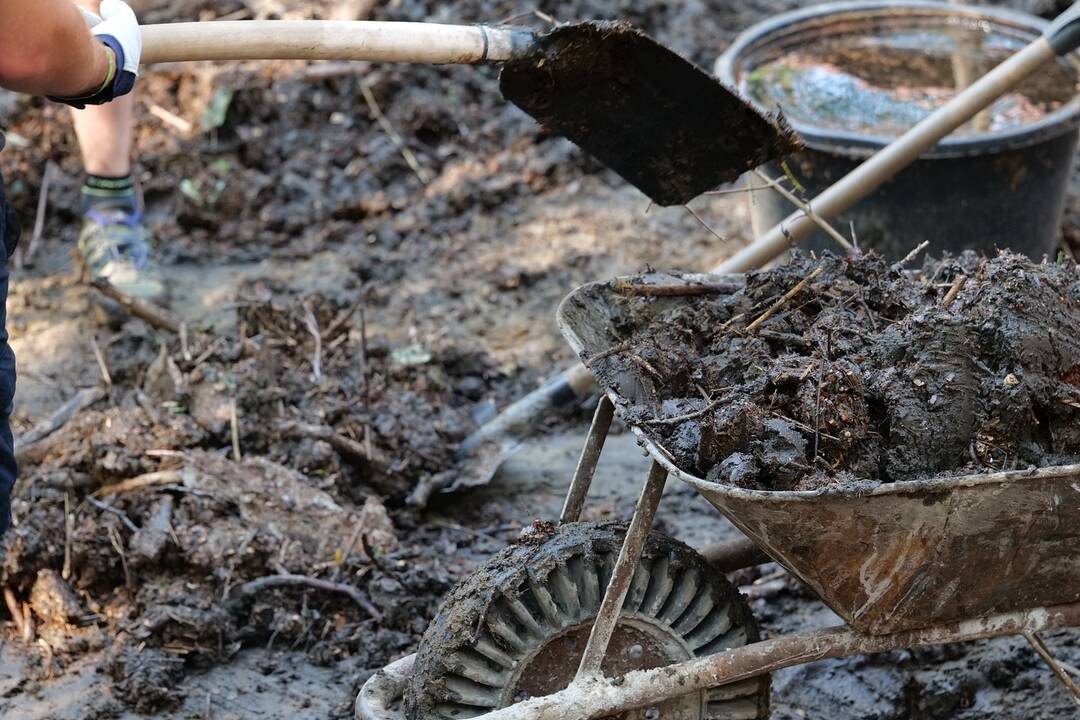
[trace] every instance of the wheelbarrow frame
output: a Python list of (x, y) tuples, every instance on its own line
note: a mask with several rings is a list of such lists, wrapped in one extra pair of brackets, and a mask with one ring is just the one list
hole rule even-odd
[[(863, 633), (845, 625), (782, 636), (655, 669), (630, 672), (618, 678), (604, 678), (600, 668), (662, 496), (670, 471), (689, 481), (660, 448), (634, 427), (653, 459), (573, 683), (560, 692), (527, 700), (480, 716), (475, 720), (559, 720), (597, 718), (628, 710), (651, 706), (698, 690), (733, 683), (792, 666), (828, 659), (1020, 634), (1028, 639), (1079, 705), (1080, 689), (1050, 654), (1036, 633), (1046, 630), (1080, 626), (1080, 601), (992, 614), (883, 634)], [(561, 513), (560, 524), (579, 521), (614, 414), (616, 394), (609, 392), (601, 395)], [(413, 654), (381, 669), (366, 682), (356, 700), (356, 716), (361, 720), (400, 720), (403, 716), (396, 708), (413, 670)], [(759, 564), (763, 560), (736, 543), (727, 558), (712, 558), (730, 570)]]

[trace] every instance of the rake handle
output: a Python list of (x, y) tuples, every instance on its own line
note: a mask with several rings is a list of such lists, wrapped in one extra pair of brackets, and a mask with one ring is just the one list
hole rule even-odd
[(276, 20), (258, 21), (248, 20), (154, 24), (142, 26), (143, 47), (142, 64), (190, 61), (274, 60), (281, 59), (310, 60), (356, 60), (432, 64), (476, 64), (505, 61), (518, 56), (530, 47), (534, 38), (532, 32), (512, 27), (475, 25), (471, 26), (425, 23), (366, 21)]

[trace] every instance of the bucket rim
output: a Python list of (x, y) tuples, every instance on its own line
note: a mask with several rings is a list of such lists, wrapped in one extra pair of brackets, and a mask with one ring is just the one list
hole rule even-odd
[[(740, 63), (750, 51), (766, 43), (772, 37), (803, 24), (845, 14), (890, 17), (918, 14), (964, 17), (994, 23), (1001, 27), (1030, 32), (1034, 41), (1051, 23), (1033, 14), (1007, 8), (946, 3), (929, 0), (903, 0), (899, 2), (884, 0), (840, 0), (782, 13), (755, 24), (743, 31), (715, 61), (714, 74), (727, 86), (763, 112), (775, 112), (777, 108), (767, 106), (742, 92), (739, 85)], [(1033, 123), (987, 132), (981, 132), (961, 136), (949, 135), (920, 157), (925, 158), (949, 158), (992, 153), (1026, 147), (1058, 137), (1080, 128), (1080, 88), (1070, 100)], [(786, 120), (813, 150), (859, 158), (868, 157), (894, 141), (896, 137), (830, 129), (786, 116)], [(1080, 53), (1070, 53), (1062, 59), (1071, 64), (1080, 82)]]

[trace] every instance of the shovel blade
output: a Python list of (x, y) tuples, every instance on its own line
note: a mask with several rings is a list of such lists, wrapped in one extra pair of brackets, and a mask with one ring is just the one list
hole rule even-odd
[(505, 97), (537, 120), (547, 131), (564, 136), (588, 152), (662, 206), (681, 205), (767, 161), (782, 158), (802, 145), (780, 116), (766, 116), (708, 74), (625, 22), (585, 22), (561, 26), (538, 38), (527, 54), (504, 64), (499, 84)]

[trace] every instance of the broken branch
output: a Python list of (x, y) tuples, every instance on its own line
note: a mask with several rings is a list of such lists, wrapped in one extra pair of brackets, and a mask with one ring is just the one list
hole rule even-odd
[(959, 275), (953, 282), (942, 301), (942, 306), (948, 308), (960, 293), (966, 282), (967, 276), (965, 275)]
[(891, 269), (895, 271), (899, 271), (906, 265), (917, 257), (919, 253), (929, 246), (929, 241), (923, 241), (900, 260), (892, 265)]
[(329, 592), (334, 592), (347, 595), (373, 619), (378, 622), (382, 622), (382, 614), (360, 590), (351, 585), (344, 583), (330, 581), (303, 575), (291, 574), (278, 574), (257, 579), (249, 582), (236, 589), (240, 595), (248, 596), (268, 588), (295, 585), (301, 585)]
[(159, 485), (182, 484), (183, 480), (181, 471), (176, 469), (150, 472), (112, 484), (103, 486), (94, 494), (100, 497), (119, 494)]
[(756, 319), (746, 327), (746, 333), (754, 332), (763, 323), (785, 304), (800, 292), (808, 286), (810, 282), (820, 275), (823, 271), (823, 267), (819, 266), (790, 290)]
[(179, 335), (181, 328), (181, 322), (167, 310), (155, 304), (123, 292), (104, 280), (97, 280), (92, 283), (92, 288), (121, 305), (128, 313), (145, 321), (153, 326)]
[(17, 457), (31, 446), (59, 429), (75, 415), (82, 410), (105, 397), (105, 390), (99, 387), (82, 389), (63, 405), (52, 415), (41, 422), (15, 440), (14, 449)]
[(768, 185), (802, 212), (805, 216), (809, 218), (850, 254), (857, 254), (857, 249), (825, 220), (812, 210), (811, 206), (801, 200), (788, 190), (780, 185), (777, 181), (767, 176), (761, 171), (754, 169), (753, 174)]
[(698, 410), (674, 417), (646, 420), (645, 422), (652, 425), (663, 425), (676, 424), (705, 415), (710, 411), (720, 405), (722, 399), (716, 399), (706, 405)]

